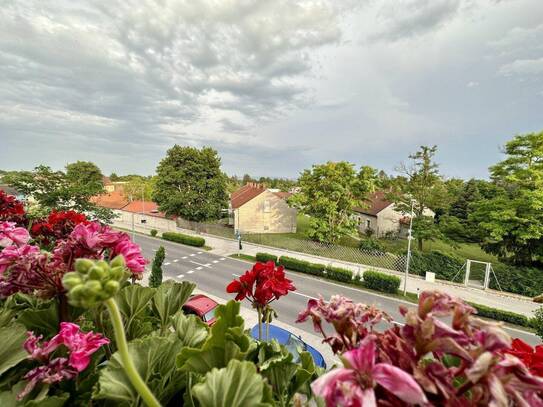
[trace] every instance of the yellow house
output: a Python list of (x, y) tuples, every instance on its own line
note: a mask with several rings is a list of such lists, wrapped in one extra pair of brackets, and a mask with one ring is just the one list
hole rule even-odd
[(297, 210), (291, 207), (287, 204), (286, 199), (291, 194), (267, 189), (262, 185), (255, 183), (249, 183), (231, 194), (231, 208), (234, 219), (233, 221), (234, 229), (242, 233), (296, 233), (296, 226)]

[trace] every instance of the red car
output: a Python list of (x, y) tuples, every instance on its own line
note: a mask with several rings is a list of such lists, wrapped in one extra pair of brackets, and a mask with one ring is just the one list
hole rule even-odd
[(184, 304), (182, 308), (184, 313), (187, 315), (193, 314), (199, 316), (206, 324), (210, 326), (214, 324), (216, 320), (215, 315), (216, 308), (219, 304), (215, 301), (208, 297), (202, 294), (198, 294), (190, 297), (188, 301)]

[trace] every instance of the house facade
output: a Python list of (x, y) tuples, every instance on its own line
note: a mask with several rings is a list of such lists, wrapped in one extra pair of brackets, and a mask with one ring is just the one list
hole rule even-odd
[(230, 207), (234, 229), (242, 233), (296, 233), (297, 210), (291, 207), (287, 204), (286, 199), (290, 194), (282, 192), (277, 192), (267, 189), (262, 185), (254, 183), (249, 183), (231, 194)]
[[(368, 205), (365, 207), (358, 207), (354, 208), (354, 216), (357, 220), (360, 232), (365, 234), (372, 233), (379, 237), (390, 235), (398, 236), (402, 237), (406, 236), (409, 225), (410, 217), (408, 213), (397, 210), (394, 203), (386, 199), (384, 191), (378, 191), (370, 195), (367, 201)], [(435, 213), (430, 210), (425, 210), (425, 216), (435, 217)]]

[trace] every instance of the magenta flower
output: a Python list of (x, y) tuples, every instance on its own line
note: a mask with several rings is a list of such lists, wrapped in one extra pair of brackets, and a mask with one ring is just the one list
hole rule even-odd
[(29, 241), (30, 237), (29, 233), (25, 228), (21, 227), (17, 227), (15, 222), (0, 222), (0, 247), (7, 247), (12, 245), (19, 246), (25, 244)]
[[(109, 343), (109, 340), (100, 334), (91, 332), (81, 332), (79, 326), (73, 323), (61, 322), (59, 333), (50, 340), (41, 342), (42, 336), (37, 336), (32, 332), (27, 332), (28, 337), (23, 345), (25, 349), (29, 354), (29, 358), (41, 363), (41, 365), (33, 369), (26, 374), (25, 378), (28, 382), (25, 388), (17, 397), (21, 399), (31, 392), (34, 387), (40, 382), (48, 384), (59, 382), (65, 379), (71, 379), (77, 376), (78, 373), (86, 369), (90, 362), (91, 357), (101, 346)], [(51, 358), (51, 355), (61, 346), (65, 347), (68, 351), (68, 357), (61, 357)]]
[(327, 373), (312, 383), (312, 389), (315, 394), (321, 396), (329, 407), (336, 406), (369, 407), (376, 405), (375, 387), (380, 386), (404, 402), (411, 404), (423, 404), (427, 402), (426, 396), (420, 386), (411, 375), (392, 365), (383, 363), (375, 363), (376, 353), (375, 337), (370, 335), (361, 342), (359, 347), (346, 352), (342, 356), (344, 367), (335, 369)]
[(143, 273), (145, 269), (145, 265), (149, 262), (142, 256), (140, 247), (129, 239), (125, 239), (117, 243), (113, 249), (111, 254), (111, 258), (113, 258), (119, 254), (123, 256), (125, 260), (126, 266), (137, 278), (141, 278)]

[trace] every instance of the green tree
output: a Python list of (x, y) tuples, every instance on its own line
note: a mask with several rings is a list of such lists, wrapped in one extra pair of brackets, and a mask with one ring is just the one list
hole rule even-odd
[(78, 162), (68, 164), (66, 167), (66, 179), (72, 188), (76, 189), (80, 189), (91, 196), (103, 192), (103, 176), (98, 166), (92, 162), (84, 161), (76, 161)]
[(168, 151), (166, 156), (157, 167), (157, 180), (153, 195), (153, 199), (166, 214), (178, 216), (193, 221), (204, 221), (221, 218), (221, 209), (227, 208), (226, 178), (220, 167), (220, 158), (214, 149), (207, 147), (200, 149), (175, 145)]
[(471, 221), (477, 223), (481, 231), (482, 247), (485, 251), (495, 254), (505, 259), (509, 259), (518, 264), (529, 265), (542, 260), (543, 254), (543, 132), (516, 136), (505, 145), (504, 152), (507, 158), (490, 168), (491, 177), (496, 187), (493, 197), (479, 201), (470, 216)]
[(162, 283), (163, 274), (162, 269), (162, 265), (165, 259), (165, 248), (161, 245), (156, 252), (153, 260), (151, 274), (149, 280), (149, 286), (153, 288), (158, 288)]
[(141, 200), (142, 198), (147, 201), (153, 200), (152, 199), (154, 187), (156, 183), (156, 177), (131, 176), (130, 178), (126, 180), (126, 184), (123, 185), (123, 195), (131, 201), (136, 200)]
[[(437, 146), (421, 146), (417, 152), (408, 156), (412, 161), (412, 165), (408, 166), (402, 164), (399, 169), (405, 175), (396, 179), (394, 192), (390, 194), (390, 198), (394, 200), (398, 209), (409, 215), (413, 202), (413, 212), (418, 221), (414, 222), (414, 235), (417, 241), (419, 250), (422, 251), (424, 241), (433, 239), (433, 233), (436, 229), (433, 224), (434, 220), (428, 216), (428, 210), (436, 211), (447, 206), (448, 202), (447, 192), (443, 180), (438, 171), (438, 164), (434, 162), (434, 156), (437, 151)], [(421, 219), (426, 216), (430, 219)]]
[(376, 171), (369, 167), (364, 167), (357, 173), (352, 163), (343, 162), (329, 162), (319, 165), (315, 165), (310, 169), (303, 171), (298, 181), (300, 192), (290, 198), (289, 202), (304, 214), (310, 216), (310, 222), (308, 234), (310, 238), (321, 242), (336, 243), (341, 236), (355, 233), (357, 224), (352, 215), (354, 206), (363, 206), (366, 195), (374, 190), (375, 183), (377, 179)]

